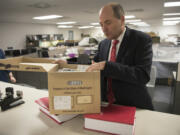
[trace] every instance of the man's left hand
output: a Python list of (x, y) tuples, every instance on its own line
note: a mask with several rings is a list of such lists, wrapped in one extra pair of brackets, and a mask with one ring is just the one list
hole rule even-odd
[(16, 83), (16, 79), (13, 75), (11, 71), (9, 74), (10, 81), (13, 83)]
[(107, 62), (103, 61), (102, 62), (94, 63), (90, 66), (88, 68), (86, 71), (89, 72), (103, 70), (105, 66), (105, 63)]
[(12, 76), (11, 75), (10, 80), (12, 83), (16, 83), (16, 80), (14, 76)]

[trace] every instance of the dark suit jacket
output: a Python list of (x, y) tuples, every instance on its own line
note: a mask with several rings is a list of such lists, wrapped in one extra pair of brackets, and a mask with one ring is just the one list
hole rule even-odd
[(146, 84), (150, 79), (150, 73), (152, 61), (152, 41), (150, 37), (146, 34), (142, 32), (131, 29), (127, 28), (126, 26), (126, 31), (118, 52), (116, 59), (116, 62), (112, 62), (108, 61), (108, 57), (111, 43), (111, 40), (106, 39), (102, 41), (99, 45), (98, 51), (94, 59), (95, 62), (106, 61), (105, 67), (103, 71), (101, 73), (101, 97), (103, 101), (107, 101), (107, 93), (106, 95), (107, 87), (107, 77), (111, 77), (112, 79), (112, 86), (113, 92), (115, 96), (116, 102), (114, 103), (118, 104), (131, 106), (135, 106), (141, 108), (149, 109), (153, 109), (152, 102), (150, 97), (147, 91)]

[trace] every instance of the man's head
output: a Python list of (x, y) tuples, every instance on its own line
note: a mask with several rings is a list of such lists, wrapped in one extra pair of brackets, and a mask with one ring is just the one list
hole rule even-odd
[(108, 39), (112, 40), (113, 39), (117, 39), (120, 35), (124, 29), (125, 26), (124, 11), (121, 5), (116, 3), (111, 3), (106, 5), (102, 8), (101, 9), (99, 15), (100, 24), (104, 33)]

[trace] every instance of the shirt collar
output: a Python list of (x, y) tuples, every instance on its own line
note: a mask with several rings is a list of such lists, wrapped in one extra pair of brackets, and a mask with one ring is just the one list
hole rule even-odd
[(120, 44), (124, 36), (126, 29), (126, 28), (125, 26), (123, 33), (122, 31), (122, 35), (121, 33), (120, 36), (115, 40), (119, 40), (119, 42)]

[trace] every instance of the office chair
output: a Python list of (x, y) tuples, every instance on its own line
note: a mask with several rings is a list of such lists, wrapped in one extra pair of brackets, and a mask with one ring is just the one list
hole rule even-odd
[(42, 57), (46, 58), (49, 57), (48, 51), (43, 51), (41, 52), (42, 56)]
[(6, 58), (8, 56), (12, 56), (12, 50), (6, 50), (4, 51)]
[(27, 49), (21, 49), (21, 55), (24, 55), (29, 53)]
[(35, 48), (31, 48), (31, 53), (33, 53), (37, 52), (37, 49)]
[(13, 55), (14, 57), (19, 56), (21, 55), (20, 50), (13, 50)]
[(78, 65), (79, 64), (82, 64), (87, 65), (91, 63), (91, 61), (89, 57), (89, 55), (85, 54), (79, 54), (79, 56), (77, 60)]

